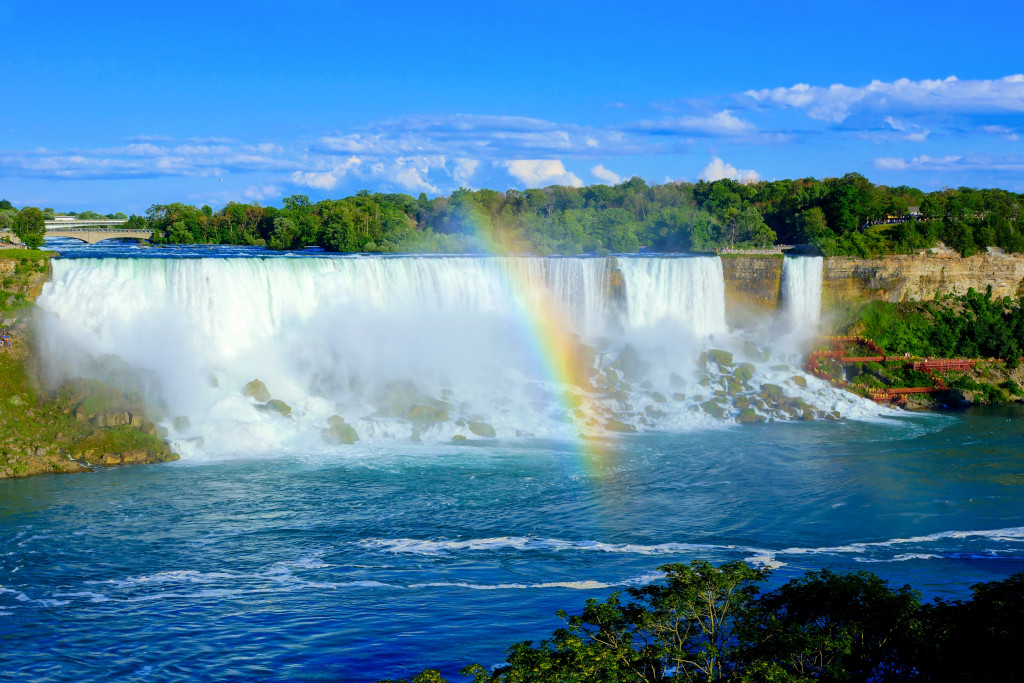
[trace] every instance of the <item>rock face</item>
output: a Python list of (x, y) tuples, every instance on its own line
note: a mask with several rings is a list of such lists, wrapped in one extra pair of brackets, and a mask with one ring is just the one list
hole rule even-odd
[(726, 317), (729, 325), (740, 325), (752, 316), (761, 313), (771, 312), (778, 308), (781, 297), (782, 266), (783, 257), (768, 255), (731, 256), (721, 258), (725, 285)]
[[(932, 300), (939, 294), (953, 293), (964, 294), (970, 287), (982, 292), (991, 284), (994, 297), (1015, 296), (1024, 293), (1024, 256), (998, 253), (980, 254), (965, 258), (956, 254), (923, 254), (890, 256), (873, 259), (862, 259), (850, 257), (827, 257), (823, 262), (822, 291), (823, 313), (848, 311), (873, 300), (894, 302), (909, 300)], [(781, 304), (781, 279), (783, 258), (769, 256), (751, 255), (747, 256), (729, 256), (722, 258), (725, 287), (727, 321), (732, 325), (741, 324), (752, 315), (774, 312)]]
[(893, 302), (909, 300), (930, 300), (941, 294), (953, 293), (964, 294), (970, 287), (982, 292), (991, 285), (995, 297), (1017, 296), (1024, 292), (1024, 256), (1001, 254), (980, 254), (966, 258), (941, 254), (925, 254), (908, 256), (893, 256), (877, 259), (860, 259), (844, 257), (832, 257), (825, 259), (823, 273), (823, 303), (826, 308), (844, 308), (874, 300)]
[(243, 395), (252, 398), (258, 402), (264, 403), (270, 400), (271, 396), (265, 384), (257, 378), (245, 385), (242, 391)]

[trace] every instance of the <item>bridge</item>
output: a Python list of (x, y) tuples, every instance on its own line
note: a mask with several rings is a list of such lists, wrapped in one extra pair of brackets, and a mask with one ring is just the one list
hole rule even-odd
[[(84, 220), (53, 220), (45, 221), (46, 231), (46, 236), (55, 237), (67, 237), (77, 239), (89, 244), (95, 244), (101, 241), (111, 239), (124, 239), (147, 240), (152, 237), (153, 230), (141, 229), (118, 228), (127, 222), (123, 219), (101, 219), (91, 220)], [(1, 231), (0, 235), (17, 244), (21, 242), (11, 231)]]

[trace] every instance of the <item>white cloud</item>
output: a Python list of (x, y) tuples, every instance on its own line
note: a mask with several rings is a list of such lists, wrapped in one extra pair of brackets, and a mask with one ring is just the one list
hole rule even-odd
[(502, 163), (511, 176), (530, 187), (541, 187), (555, 184), (577, 187), (583, 186), (582, 181), (574, 174), (566, 170), (562, 161), (558, 160), (531, 159), (508, 160)]
[(641, 121), (634, 125), (635, 129), (658, 133), (686, 133), (713, 136), (739, 136), (754, 133), (758, 130), (753, 124), (734, 115), (731, 110), (723, 110), (708, 116), (688, 116), (668, 118), (656, 121)]
[(874, 167), (884, 170), (899, 170), (903, 171), (912, 169), (921, 170), (948, 170), (959, 164), (965, 158), (961, 156), (934, 157), (927, 155), (921, 155), (908, 161), (901, 158), (883, 157), (874, 159)]
[(591, 174), (600, 181), (609, 185), (615, 185), (620, 183), (623, 181), (623, 177), (599, 164), (590, 169)]
[(340, 177), (332, 172), (304, 172), (296, 171), (291, 176), (291, 180), (294, 184), (308, 187), (316, 189), (329, 190), (336, 186)]
[(280, 186), (272, 184), (258, 186), (251, 186), (244, 191), (245, 198), (254, 201), (260, 201), (268, 199), (278, 199), (284, 195), (283, 191)]
[(715, 156), (711, 160), (699, 174), (699, 178), (712, 181), (728, 178), (746, 184), (756, 183), (760, 180), (760, 176), (755, 170), (746, 170), (738, 169)]
[(455, 166), (452, 172), (453, 179), (461, 185), (468, 185), (469, 180), (476, 172), (480, 164), (479, 160), (465, 158), (455, 159)]
[(825, 87), (798, 84), (788, 88), (784, 87), (748, 91), (743, 94), (761, 103), (805, 109), (811, 118), (840, 123), (858, 109), (868, 109), (896, 111), (962, 111), (967, 112), (1024, 111), (1024, 75), (1016, 74), (999, 79), (960, 80), (953, 76), (943, 79), (913, 81), (905, 78), (890, 82), (876, 80), (863, 87), (850, 86), (838, 83)]
[(1019, 134), (1006, 126), (1000, 125), (987, 125), (981, 127), (981, 130), (986, 133), (992, 135), (1000, 136), (1011, 142), (1017, 142), (1019, 139)]

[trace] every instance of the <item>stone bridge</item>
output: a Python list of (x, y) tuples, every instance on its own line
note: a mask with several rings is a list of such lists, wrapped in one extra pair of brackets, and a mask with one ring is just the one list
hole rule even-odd
[[(116, 226), (122, 226), (126, 221), (122, 219), (98, 219), (96, 220), (54, 221), (45, 221), (46, 231), (46, 236), (75, 238), (89, 244), (95, 244), (101, 241), (111, 239), (124, 239), (147, 240), (153, 235), (152, 230), (119, 228)], [(1, 231), (0, 237), (5, 238), (16, 244), (21, 242), (11, 231)]]

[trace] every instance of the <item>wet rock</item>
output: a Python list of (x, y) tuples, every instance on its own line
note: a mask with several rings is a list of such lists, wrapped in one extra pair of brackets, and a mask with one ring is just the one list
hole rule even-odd
[(188, 439), (186, 439), (186, 443), (191, 444), (197, 448), (202, 448), (205, 444), (204, 438), (200, 436), (196, 436)]
[(753, 378), (756, 367), (751, 363), (745, 362), (737, 365), (733, 375), (737, 380), (744, 383), (748, 382)]
[(748, 408), (741, 411), (739, 415), (737, 416), (736, 421), (741, 424), (749, 424), (762, 423), (766, 421), (765, 416), (759, 414), (752, 409)]
[(172, 425), (173, 429), (177, 432), (183, 432), (189, 428), (190, 424), (189, 418), (184, 416), (175, 417), (172, 421)]
[(264, 404), (264, 408), (269, 411), (277, 413), (283, 416), (290, 416), (292, 411), (291, 407), (286, 403), (278, 399), (272, 399)]
[(462, 442), (467, 441), (467, 437), (461, 434), (457, 434), (452, 437), (452, 441), (455, 442)]
[(342, 417), (338, 415), (333, 415), (327, 419), (327, 423), (329, 427), (332, 427), (346, 424), (346, 420)]
[(738, 381), (734, 380), (730, 380), (727, 386), (726, 390), (729, 396), (734, 396), (743, 391), (743, 387)]
[(710, 416), (720, 419), (726, 417), (726, 411), (724, 407), (718, 403), (712, 400), (708, 400), (700, 405), (701, 409)]
[(425, 404), (415, 404), (407, 409), (404, 415), (405, 419), (420, 427), (428, 427), (441, 422), (447, 422), (450, 418), (448, 407), (439, 407), (435, 405)]
[(733, 403), (734, 407), (741, 411), (746, 409), (751, 406), (751, 400), (747, 397), (741, 397), (736, 398)]
[(653, 392), (650, 397), (657, 403), (667, 403), (667, 398), (662, 394), (658, 392)]
[(639, 381), (646, 371), (647, 364), (641, 360), (639, 355), (635, 348), (627, 344), (613, 363), (611, 367), (621, 372), (623, 377), (631, 382)]
[(724, 350), (716, 349), (710, 349), (708, 352), (709, 356), (714, 359), (717, 364), (723, 368), (733, 366), (733, 354)]
[(633, 426), (618, 420), (613, 419), (606, 421), (604, 427), (605, 429), (612, 432), (625, 433), (632, 433), (637, 431)]
[(801, 418), (804, 421), (813, 421), (815, 418), (815, 412), (811, 407), (807, 407), (802, 411)]
[(252, 398), (258, 402), (263, 403), (270, 400), (271, 396), (265, 384), (258, 379), (254, 379), (245, 385), (242, 391), (242, 395)]
[(743, 351), (745, 355), (759, 362), (766, 362), (769, 358), (769, 351), (759, 347), (752, 342), (746, 341), (743, 345)]
[(645, 409), (646, 416), (656, 420), (665, 416), (665, 412), (651, 405), (647, 405)]
[(825, 415), (825, 420), (838, 420), (841, 416), (839, 412), (834, 410), (829, 412)]
[(475, 435), (485, 438), (494, 438), (496, 435), (494, 428), (485, 422), (477, 421), (469, 424), (468, 429)]
[(770, 399), (777, 399), (785, 397), (785, 392), (780, 386), (768, 383), (764, 383), (762, 386), (762, 392), (758, 395), (763, 398)]
[(328, 442), (337, 445), (351, 445), (360, 439), (354, 427), (343, 422), (333, 425), (323, 433), (323, 438)]
[(680, 402), (685, 401), (686, 397), (687, 396), (683, 393), (679, 392), (675, 392), (672, 397), (674, 401), (676, 401)]
[(791, 377), (791, 381), (797, 386), (802, 388), (806, 388), (807, 384), (805, 377), (799, 375), (795, 375)]

